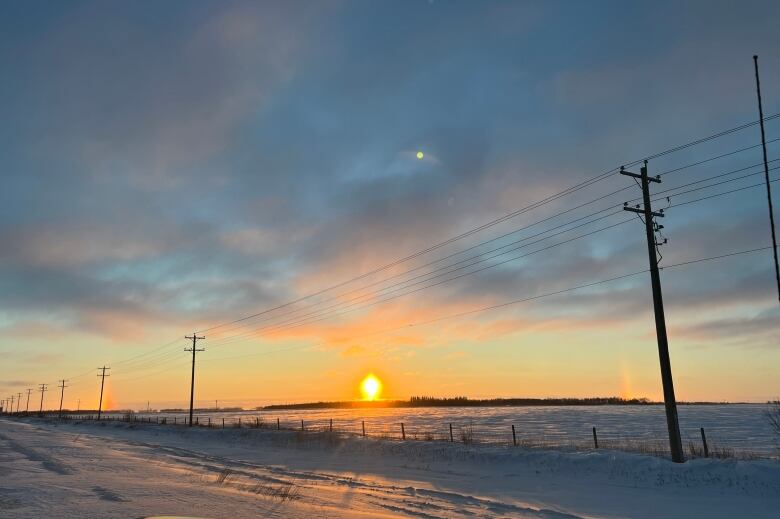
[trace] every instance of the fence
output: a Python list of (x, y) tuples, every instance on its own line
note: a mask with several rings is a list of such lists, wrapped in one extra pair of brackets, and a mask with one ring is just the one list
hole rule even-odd
[[(632, 438), (614, 434), (594, 427), (582, 431), (582, 435), (565, 439), (523, 432), (521, 427), (511, 424), (504, 432), (479, 428), (470, 423), (438, 423), (423, 425), (401, 422), (389, 424), (385, 421), (377, 423), (366, 420), (325, 420), (285, 419), (281, 417), (266, 417), (246, 415), (235, 417), (216, 417), (207, 413), (194, 416), (192, 425), (199, 428), (242, 429), (258, 429), (288, 431), (295, 431), (299, 434), (330, 434), (342, 437), (361, 437), (397, 441), (416, 441), (515, 446), (515, 447), (579, 451), (607, 449), (669, 457), (668, 443), (664, 439), (653, 440)], [(708, 440), (705, 430), (700, 428), (700, 437), (689, 437), (686, 445), (688, 457), (749, 458), (767, 457), (745, 449), (737, 449), (720, 446)], [(187, 416), (166, 414), (142, 415), (127, 413), (104, 412), (99, 421), (185, 427), (189, 425)], [(60, 417), (58, 413), (46, 412), (42, 416), (70, 421), (98, 421), (97, 413), (68, 413)], [(39, 416), (39, 413), (20, 413), (21, 416)]]

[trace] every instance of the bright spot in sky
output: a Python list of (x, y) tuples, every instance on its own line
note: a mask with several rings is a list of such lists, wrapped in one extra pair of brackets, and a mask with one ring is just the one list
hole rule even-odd
[(382, 389), (382, 383), (377, 377), (372, 374), (368, 374), (362, 381), (360, 387), (364, 400), (372, 401), (378, 398)]
[(422, 151), (418, 151), (416, 154), (417, 159), (422, 160), (424, 157), (424, 153)]

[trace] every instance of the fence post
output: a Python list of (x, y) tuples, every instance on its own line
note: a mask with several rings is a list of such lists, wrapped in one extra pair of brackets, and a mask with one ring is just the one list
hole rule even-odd
[(208, 417), (208, 427), (211, 428), (211, 417)]
[(595, 449), (597, 449), (599, 448), (598, 444), (597, 433), (595, 426), (592, 429), (594, 444)]
[(511, 429), (512, 429), (513, 445), (513, 446), (517, 446), (516, 433), (514, 424), (512, 424)]
[(301, 431), (303, 432), (305, 430), (304, 427), (304, 421), (302, 418), (301, 423)]
[(362, 421), (362, 436), (364, 437), (366, 436), (365, 425), (365, 421)]
[(195, 425), (199, 425), (199, 417), (196, 417), (195, 420)]
[(332, 432), (333, 430), (333, 421), (331, 417), (329, 425), (329, 432)]
[(259, 417), (256, 417), (256, 428), (260, 429), (259, 428)]
[(708, 458), (709, 456), (708, 446), (705, 434), (705, 432), (703, 426), (700, 430), (702, 441), (703, 442), (704, 456)]
[(453, 442), (454, 442), (453, 432), (453, 428), (451, 422), (449, 425), (450, 441)]
[(280, 420), (281, 419), (277, 418), (277, 430), (280, 430)]
[(401, 424), (402, 440), (405, 440), (405, 432), (404, 423), (402, 422)]
[(177, 417), (174, 417), (174, 423), (176, 426), (177, 422)]
[(222, 427), (224, 430), (225, 426), (225, 419), (223, 416), (222, 421)]

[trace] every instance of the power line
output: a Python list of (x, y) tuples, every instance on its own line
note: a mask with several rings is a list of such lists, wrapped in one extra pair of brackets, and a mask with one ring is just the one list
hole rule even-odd
[[(571, 208), (554, 214), (498, 236), (417, 266), (400, 273), (390, 276), (345, 292), (334, 295), (323, 301), (319, 301), (301, 309), (289, 311), (288, 315), (311, 308), (316, 307), (328, 302), (339, 300), (344, 297), (387, 282), (409, 274), (467, 252), (508, 237), (578, 209), (582, 208), (631, 188), (633, 186), (627, 186)], [(615, 204), (590, 214), (562, 224), (532, 236), (524, 238), (512, 243), (517, 243), (533, 237), (542, 235), (550, 231), (595, 215), (600, 214), (611, 209), (619, 208), (620, 204)], [(278, 318), (279, 316), (269, 317), (259, 320), (261, 322)], [(498, 249), (509, 246), (510, 245), (504, 245)], [(232, 329), (240, 329), (238, 326)], [(485, 254), (491, 251), (480, 253)]]
[(349, 309), (357, 303), (353, 303), (348, 305), (340, 311), (336, 312), (327, 312), (314, 319), (305, 318), (301, 320), (288, 323), (284, 323), (271, 328), (263, 328), (257, 332), (265, 330), (266, 334), (267, 333), (284, 329), (290, 329), (320, 321), (326, 318), (338, 316), (358, 310), (361, 310), (430, 288), (489, 269), (547, 250), (602, 231), (607, 230), (631, 221), (631, 219), (626, 219), (614, 224), (601, 228), (525, 254), (500, 261), (460, 275), (450, 278), (397, 295), (389, 297), (365, 304), (356, 308)]
[[(600, 174), (574, 185), (562, 191), (482, 225), (412, 254), (351, 279), (270, 309), (226, 323), (219, 324), (205, 330), (211, 330), (237, 323), (283, 308), (313, 297), (355, 281), (362, 279), (403, 262), (408, 261), (505, 221), (525, 212), (538, 208), (557, 199), (585, 188), (616, 173), (618, 169), (613, 169)], [(780, 114), (773, 114), (760, 120), (751, 122), (678, 146), (663, 151), (646, 157), (647, 159), (660, 157), (728, 135), (756, 125), (764, 121), (768, 121), (778, 118)], [(117, 362), (132, 364), (134, 360), (149, 357), (143, 361), (138, 360), (135, 367), (142, 370), (152, 358), (165, 358), (169, 353), (161, 351), (176, 342), (176, 340), (152, 350)], [(700, 161), (700, 163), (713, 160), (755, 148), (752, 146)], [(677, 169), (684, 169), (698, 164), (690, 164)], [(641, 159), (628, 164), (636, 164), (645, 159)], [(774, 142), (779, 139), (775, 139), (768, 142)], [(84, 375), (78, 375), (74, 378)]]
[[(663, 176), (713, 161), (740, 153), (763, 146), (760, 144), (745, 147), (712, 157), (689, 164), (659, 173), (658, 176)], [(766, 142), (767, 144), (780, 141), (780, 138), (776, 138)]]
[[(223, 344), (228, 340), (245, 336), (252, 336), (263, 330), (270, 331), (276, 331), (282, 328), (286, 325), (304, 322), (306, 318), (314, 316), (318, 314), (322, 315), (327, 315), (329, 310), (340, 307), (348, 308), (355, 305), (348, 303), (379, 297), (378, 295), (367, 294), (334, 304), (316, 311), (281, 322), (274, 325), (266, 326), (253, 330), (220, 339), (216, 344)], [(486, 252), (479, 255), (468, 258), (432, 271), (383, 288), (380, 292), (391, 293), (396, 292), (406, 287), (403, 286), (416, 279), (451, 268), (462, 263), (474, 260), (485, 254), (489, 254), (500, 250), (533, 237), (541, 235), (558, 228), (570, 225), (574, 223), (593, 216), (612, 208), (610, 207), (560, 225), (534, 235)], [(659, 200), (666, 197), (677, 196), (713, 187), (753, 176), (755, 174), (751, 174), (736, 178), (719, 182), (712, 183), (692, 189), (675, 193), (662, 197), (655, 198), (654, 200)], [(660, 192), (659, 193), (669, 193), (687, 186), (693, 185), (713, 179), (732, 174), (748, 168), (742, 168), (701, 180), (686, 184)], [(492, 257), (485, 257), (463, 267), (455, 269), (456, 271), (493, 258), (532, 244), (542, 240), (528, 244), (519, 246), (495, 255)], [(607, 215), (552, 235), (545, 238), (546, 239), (588, 224), (620, 212), (620, 210)], [(454, 270), (428, 278), (422, 281), (423, 282), (454, 272)], [(372, 284), (375, 285), (387, 280), (385, 280)], [(420, 282), (410, 285), (413, 286), (420, 284)], [(397, 277), (406, 273), (403, 273), (392, 277)], [(326, 312), (322, 314), (320, 312)]]
[[(556, 199), (579, 190), (607, 177), (616, 172), (616, 170), (609, 170), (570, 187), (558, 193), (466, 232), (432, 246), (380, 267), (357, 277), (276, 307), (229, 322), (217, 325), (205, 330), (211, 330), (240, 322), (288, 306), (331, 290), (389, 268), (402, 262), (407, 261), (492, 226), (512, 218), (517, 215), (550, 202)], [(762, 121), (754, 121), (709, 136), (683, 145), (674, 147), (648, 157), (652, 158), (667, 155), (741, 130), (755, 125)], [(131, 361), (145, 357), (154, 358), (156, 353), (168, 347), (177, 341), (173, 341), (150, 351), (119, 361), (121, 363), (131, 363)], [(777, 118), (780, 114), (773, 114), (761, 120), (768, 121)], [(730, 155), (753, 147), (747, 147), (721, 156)], [(722, 156), (707, 159), (707, 161), (714, 160)], [(138, 366), (144, 365), (140, 362)], [(78, 374), (75, 378), (82, 376)]]
[[(621, 211), (617, 210), (589, 221), (549, 235), (535, 241), (521, 245), (517, 245), (532, 238), (545, 235), (556, 229), (576, 223), (582, 220), (619, 207), (619, 204), (565, 223), (544, 231), (476, 255), (458, 261), (430, 271), (390, 285), (381, 289), (378, 294), (364, 294), (320, 309), (305, 315), (310, 316), (331, 309), (346, 305), (352, 302), (359, 302), (368, 298), (395, 292), (406, 287), (408, 283), (433, 274), (438, 274), (408, 286), (415, 286), (423, 282), (431, 280), (461, 269), (483, 262), (540, 242), (620, 213)], [(364, 288), (385, 282), (396, 277), (407, 275), (410, 271), (385, 279)], [(514, 247), (492, 256), (485, 256), (512, 246)], [(453, 270), (447, 270), (473, 260), (478, 260)], [(345, 293), (332, 299), (337, 300), (349, 293)], [(234, 336), (223, 338), (225, 340), (245, 334), (239, 334)], [(270, 326), (275, 326), (291, 321), (289, 320)], [(297, 316), (292, 319), (297, 319), (304, 316)], [(310, 308), (317, 306), (311, 304)], [(261, 329), (269, 328), (267, 326)]]
[[(755, 187), (758, 187), (762, 185), (761, 183), (753, 185), (731, 190), (726, 191), (698, 199), (677, 203), (670, 207), (676, 207), (705, 200), (719, 196), (721, 196), (736, 192)], [(694, 262), (705, 261), (712, 259), (729, 256), (734, 254), (730, 254), (728, 255), (720, 256), (712, 258), (707, 258), (700, 260), (694, 260)], [(141, 378), (145, 378), (148, 376), (152, 376), (154, 373), (151, 375), (146, 375), (129, 379), (130, 380), (135, 380)], [(621, 279), (627, 275), (617, 277), (606, 281), (617, 279)], [(763, 249), (755, 249), (747, 252), (754, 252), (757, 250), (766, 250), (765, 248)], [(671, 265), (664, 268), (672, 268), (679, 265)], [(286, 351), (298, 349), (299, 348), (292, 348), (288, 350), (280, 350), (282, 351)], [(413, 325), (418, 325), (422, 323), (413, 323)], [(367, 334), (370, 335), (374, 335), (377, 333)], [(306, 345), (302, 347), (309, 347), (309, 345)], [(582, 288), (580, 287), (575, 287), (575, 289)], [(169, 371), (165, 369), (161, 371)], [(691, 262), (684, 262), (687, 264)], [(383, 332), (387, 334), (387, 331)], [(218, 360), (218, 358), (212, 360)], [(642, 272), (647, 272), (645, 271), (639, 271)], [(396, 330), (394, 329), (389, 331)], [(589, 286), (589, 284), (585, 286)]]
[[(311, 298), (388, 269), (396, 265), (410, 260), (503, 222), (562, 197), (577, 191), (602, 180), (616, 173), (619, 168), (613, 168), (548, 197), (496, 219), (424, 249), (379, 267), (361, 275), (291, 301), (232, 321), (211, 326), (199, 331), (206, 332), (248, 320)], [(754, 121), (678, 146), (677, 146), (624, 165), (628, 166), (635, 165), (644, 161), (660, 157), (728, 135), (756, 125), (762, 121)], [(780, 117), (780, 114), (774, 114), (762, 119), (766, 121)]]
[[(638, 276), (647, 273), (650, 269), (644, 269), (616, 276), (523, 298), (437, 317), (422, 321), (408, 323), (401, 326), (361, 335), (353, 337), (358, 338), (386, 334), (405, 329), (424, 326), (467, 316), (501, 309), (519, 304), (573, 292)], [(766, 246), (751, 249), (738, 251), (684, 261), (658, 268), (662, 271), (700, 263), (712, 261), (769, 250), (772, 246)], [(209, 359), (203, 362), (253, 357), (328, 345), (323, 342), (315, 345), (308, 344), (289, 348), (229, 357), (219, 357)], [(146, 378), (155, 374), (155, 373), (136, 378)], [(169, 368), (160, 372), (169, 372)]]
[[(762, 183), (752, 185), (723, 192), (693, 200), (677, 203), (666, 209), (694, 203), (709, 199), (734, 193), (763, 185)], [(310, 324), (321, 320), (329, 316), (323, 315), (316, 319), (310, 320), (306, 319), (307, 322), (301, 321), (290, 323), (286, 327), (256, 330), (251, 333), (247, 338), (259, 335), (263, 335), (259, 332), (265, 331), (265, 334), (285, 328), (293, 328), (298, 327), (304, 324)], [(416, 292), (428, 287), (424, 287), (403, 294), (365, 305), (361, 307), (350, 310), (346, 312), (340, 312), (330, 317), (333, 317), (356, 310), (362, 309), (406, 295)], [(444, 282), (456, 279), (478, 271), (474, 271), (451, 279), (445, 280)], [(544, 250), (558, 245), (560, 244), (556, 244), (539, 250)], [(486, 268), (490, 268), (493, 266), (490, 266), (480, 269), (480, 271)], [(621, 224), (631, 220), (630, 219), (619, 223)], [(572, 239), (577, 239), (583, 236), (579, 236)], [(513, 260), (518, 258), (513, 258), (507, 261)], [(436, 283), (441, 285), (442, 282)], [(774, 182), (780, 179), (771, 181)]]

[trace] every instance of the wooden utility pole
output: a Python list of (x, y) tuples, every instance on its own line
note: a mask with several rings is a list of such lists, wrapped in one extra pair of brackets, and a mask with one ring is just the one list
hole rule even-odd
[(18, 393), (17, 394), (17, 415), (20, 411), (20, 408), (22, 393), (20, 392)]
[(10, 406), (8, 412), (9, 414), (13, 413), (13, 407), (15, 399), (15, 395), (12, 394), (10, 397)]
[(48, 384), (40, 384), (39, 390), (41, 393), (41, 397), (39, 413), (40, 415), (41, 413), (42, 416), (44, 395), (48, 388), (47, 387)]
[(194, 331), (192, 336), (185, 336), (185, 339), (192, 339), (192, 348), (186, 349), (183, 351), (192, 352), (191, 388), (189, 415), (189, 426), (193, 427), (193, 415), (194, 393), (195, 364), (196, 352), (205, 351), (203, 348), (200, 349), (196, 348), (197, 340), (205, 340), (205, 336), (199, 337)]
[(650, 182), (661, 183), (660, 177), (648, 177), (647, 161), (645, 161), (638, 174), (626, 171), (621, 167), (620, 173), (640, 180), (643, 197), (644, 208), (623, 206), (625, 210), (645, 216), (643, 220), (645, 227), (654, 307), (655, 321), (665, 407), (672, 460), (677, 463), (683, 463), (685, 459), (681, 439), (669, 352), (661, 286), (657, 255), (657, 243), (655, 237), (656, 226), (653, 217), (664, 217), (663, 211), (657, 212), (652, 211), (649, 186)]
[(98, 420), (102, 419), (101, 418), (102, 410), (102, 400), (103, 396), (105, 376), (111, 376), (106, 374), (106, 371), (111, 369), (104, 366), (101, 368), (96, 368), (102, 372), (96, 376), (101, 377), (101, 384), (99, 401), (98, 416)]
[(27, 414), (29, 411), (29, 404), (30, 396), (33, 390), (32, 388), (29, 388), (25, 391), (27, 391), (27, 395), (26, 412)]
[(754, 61), (756, 88), (757, 93), (761, 138), (763, 154), (763, 158), (767, 195), (769, 215), (773, 248), (774, 263), (776, 276), (776, 281), (778, 293), (778, 299), (780, 302), (780, 267), (778, 263), (778, 250), (775, 227), (773, 206), (769, 173), (766, 144), (763, 112), (758, 63), (758, 55), (753, 56)]
[(64, 384), (68, 381), (66, 379), (62, 379), (61, 381), (60, 379), (61, 386), (60, 384), (61, 392), (61, 397), (59, 409), (59, 418), (62, 418), (62, 410), (64, 395), (64, 391), (65, 387), (69, 387)]

